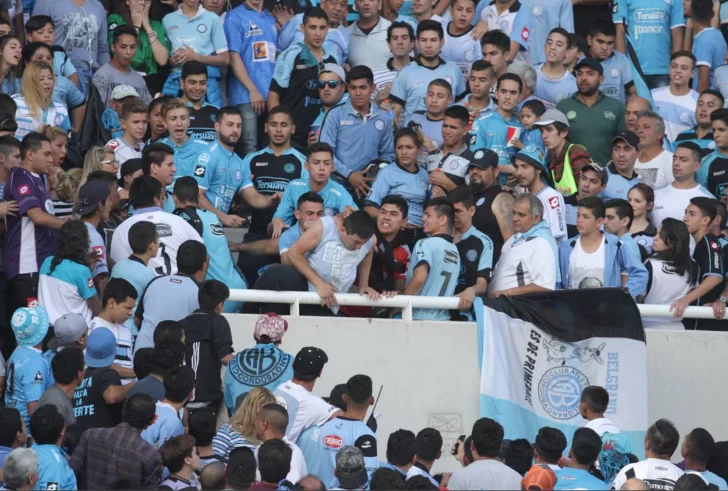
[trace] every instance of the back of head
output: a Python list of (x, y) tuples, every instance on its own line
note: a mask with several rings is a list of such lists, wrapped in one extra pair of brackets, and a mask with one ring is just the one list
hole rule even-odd
[(138, 380), (143, 379), (151, 373), (154, 359), (154, 348), (140, 348), (136, 353), (133, 360), (133, 369)]
[(416, 455), (418, 459), (427, 462), (433, 462), (440, 457), (443, 440), (442, 436), (439, 431), (433, 428), (425, 428), (416, 435)]
[(497, 457), (503, 442), (504, 436), (504, 431), (502, 426), (497, 422), (489, 418), (480, 418), (474, 423), (471, 434), (473, 446), (480, 457), (489, 457), (493, 458)]
[(178, 251), (177, 258), (178, 273), (191, 276), (202, 270), (204, 263), (208, 260), (207, 250), (204, 244), (200, 242), (192, 240), (188, 240), (181, 245)]
[(62, 350), (55, 355), (51, 361), (51, 367), (54, 379), (56, 383), (66, 385), (71, 384), (75, 379), (78, 373), (84, 371), (85, 366), (83, 349), (75, 347), (70, 347)]
[(4, 485), (6, 489), (19, 489), (28, 484), (29, 478), (35, 474), (36, 478), (39, 471), (37, 454), (34, 450), (26, 448), (16, 448), (8, 454), (3, 463), (3, 475)]
[(370, 482), (370, 490), (372, 491), (401, 490), (406, 489), (405, 481), (398, 472), (388, 468), (379, 467), (372, 475)]
[(366, 375), (359, 374), (351, 377), (347, 382), (345, 388), (345, 393), (347, 397), (347, 405), (351, 405), (354, 407), (368, 407), (373, 393), (372, 378)]
[(150, 245), (160, 239), (155, 224), (148, 221), (140, 221), (133, 224), (130, 228), (128, 234), (128, 239), (130, 247), (133, 253), (137, 255), (141, 255), (147, 253)]
[(693, 472), (686, 472), (676, 480), (674, 487), (674, 491), (683, 491), (706, 490), (710, 489), (709, 484), (700, 474)]
[(538, 433), (535, 442), (535, 449), (538, 453), (538, 457), (545, 462), (551, 464), (556, 464), (562, 457), (567, 445), (566, 437), (561, 431), (555, 428), (547, 427), (542, 427)]
[(150, 207), (155, 206), (155, 199), (160, 200), (162, 195), (162, 185), (160, 181), (153, 177), (146, 175), (135, 178), (129, 189), (129, 200), (132, 206), (137, 210)]
[(405, 481), (405, 489), (410, 490), (435, 490), (440, 489), (432, 483), (428, 478), (422, 475), (416, 475), (409, 478)]
[(713, 455), (715, 447), (715, 441), (711, 434), (706, 430), (702, 428), (696, 428), (686, 436), (687, 453), (686, 457), (688, 457), (695, 462), (706, 465)]
[(122, 421), (127, 423), (137, 429), (142, 430), (151, 424), (154, 419), (156, 411), (156, 406), (152, 397), (147, 394), (140, 393), (126, 399), (123, 406)]
[(190, 203), (196, 205), (198, 202), (199, 186), (196, 180), (189, 176), (183, 176), (176, 180), (173, 188), (173, 192), (178, 201), (186, 204)]
[(0, 409), (0, 446), (11, 447), (15, 444), (17, 434), (21, 432), (23, 423), (19, 411), (15, 408), (4, 407)]
[(263, 482), (273, 483), (277, 483), (285, 479), (290, 470), (292, 451), (291, 447), (281, 439), (270, 439), (263, 443), (258, 450), (258, 457), (260, 477)]
[(184, 348), (183, 346), (171, 343), (168, 343), (157, 346), (153, 349), (152, 373), (164, 377), (168, 371), (176, 367), (179, 367), (184, 361)]
[(167, 156), (174, 156), (174, 151), (170, 146), (163, 143), (153, 143), (144, 147), (142, 153), (142, 171), (145, 176), (150, 176), (152, 165), (161, 165)]
[(183, 340), (185, 333), (183, 325), (180, 322), (171, 320), (164, 320), (166, 321), (159, 322), (153, 334), (153, 340), (155, 347), (174, 345), (175, 348), (184, 345)]
[(55, 405), (49, 404), (39, 407), (32, 415), (30, 421), (30, 431), (33, 435), (34, 443), (43, 444), (57, 444), (65, 427), (65, 421), (63, 417), (59, 412)]
[(276, 403), (271, 403), (263, 406), (259, 414), (259, 418), (266, 420), (273, 430), (278, 434), (284, 435), (289, 421), (288, 411), (284, 407)]
[(206, 465), (205, 466), (200, 473), (199, 479), (202, 490), (212, 490), (216, 491), (225, 489), (226, 479), (226, 465), (222, 462), (213, 462)]
[(525, 439), (516, 439), (511, 442), (505, 452), (505, 464), (523, 476), (531, 466), (533, 460), (534, 452), (532, 444)]
[(571, 450), (572, 456), (580, 465), (590, 466), (595, 462), (599, 456), (601, 449), (602, 441), (599, 435), (592, 429), (583, 427), (576, 430), (573, 437)]
[(198, 302), (201, 310), (213, 311), (219, 304), (226, 302), (230, 295), (230, 291), (227, 285), (226, 285), (220, 281), (212, 279), (214, 280), (207, 280), (200, 285), (198, 296)]
[(596, 414), (602, 414), (607, 410), (609, 402), (609, 394), (603, 387), (594, 385), (586, 388), (582, 391), (581, 401), (586, 407), (590, 411)]
[(351, 214), (343, 221), (343, 226), (348, 236), (355, 235), (363, 239), (368, 240), (374, 233), (376, 225), (375, 222), (368, 213), (362, 210), (358, 210)]
[(165, 375), (163, 380), (165, 391), (165, 398), (171, 402), (180, 403), (185, 401), (190, 395), (195, 385), (195, 372), (188, 366), (181, 366), (170, 369)]
[(189, 420), (189, 434), (195, 438), (198, 447), (207, 447), (211, 445), (216, 432), (216, 415), (211, 411), (199, 410), (192, 413)]
[(226, 480), (228, 487), (235, 489), (247, 489), (256, 479), (257, 461), (252, 449), (248, 447), (239, 447), (232, 450), (229, 456), (226, 471)]
[(647, 450), (651, 451), (656, 457), (660, 458), (669, 459), (671, 455), (675, 452), (679, 443), (679, 435), (678, 431), (672, 422), (666, 419), (660, 419), (648, 428), (646, 435), (646, 443), (649, 447)]
[(386, 456), (387, 462), (396, 466), (404, 466), (411, 464), (416, 452), (416, 438), (414, 433), (408, 430), (400, 429), (390, 434), (387, 444)]
[(324, 483), (316, 476), (312, 475), (308, 475), (301, 478), (296, 484), (304, 490), (317, 491), (326, 491), (326, 487)]
[(185, 434), (166, 440), (159, 450), (164, 464), (172, 473), (176, 473), (183, 469), (185, 464), (185, 459), (192, 456), (192, 452), (196, 444), (194, 437)]

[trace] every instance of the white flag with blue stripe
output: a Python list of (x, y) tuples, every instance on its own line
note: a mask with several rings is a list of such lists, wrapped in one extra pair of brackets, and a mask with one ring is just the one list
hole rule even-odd
[(570, 442), (575, 430), (587, 423), (580, 415), (581, 390), (591, 385), (603, 386), (611, 396), (605, 416), (613, 421), (630, 440), (632, 451), (638, 455), (642, 453), (645, 431), (648, 425), (647, 408), (647, 382), (645, 337), (638, 309), (629, 295), (620, 289), (595, 289), (591, 290), (566, 290), (486, 300), (475, 307), (482, 349), (481, 372), (481, 415), (496, 420), (504, 426), (506, 439), (525, 438), (533, 443), (540, 427), (548, 426), (560, 429)]

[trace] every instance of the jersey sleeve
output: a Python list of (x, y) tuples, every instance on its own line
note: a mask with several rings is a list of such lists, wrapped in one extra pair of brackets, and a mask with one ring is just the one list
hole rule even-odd
[(5, 192), (6, 201), (16, 200), (19, 209), (17, 214), (20, 216), (25, 215), (32, 208), (43, 208), (44, 203), (41, 203), (41, 196), (37, 195), (36, 187), (31, 179), (23, 173), (15, 173)]
[(306, 412), (308, 417), (308, 421), (304, 422), (304, 427), (319, 426), (327, 421), (333, 413), (340, 409), (317, 397), (311, 397), (308, 402), (309, 405)]
[(66, 57), (62, 66), (62, 75), (66, 77), (70, 77), (72, 75), (77, 73), (76, 69), (71, 61), (70, 57)]
[(294, 242), (300, 237), (300, 233), (296, 233), (297, 224), (295, 226), (284, 231), (281, 235), (279, 239), (279, 255), (287, 251)]
[(243, 175), (242, 179), (241, 190), (254, 185), (252, 178), (253, 178), (251, 170), (251, 165), (250, 167), (252, 157), (249, 155), (244, 158), (242, 169), (242, 175)]
[(296, 31), (300, 24), (297, 20), (297, 16), (294, 16), (283, 28), (279, 34), (277, 40), (277, 49), (281, 52), (286, 50), (292, 44), (295, 37)]
[[(85, 267), (79, 267), (76, 275), (75, 282), (79, 294), (83, 299), (87, 300), (96, 295), (96, 289), (93, 280), (91, 271)], [(107, 271), (108, 273), (108, 266)]]
[(195, 156), (193, 168), (193, 173), (192, 177), (197, 180), (199, 188), (206, 191), (209, 188), (210, 184), (211, 175), (213, 171), (212, 167), (214, 166), (214, 155), (209, 148)]
[(289, 182), (289, 185), (284, 192), (280, 202), (273, 217), (282, 220), (286, 224), (291, 225), (294, 215), (295, 205), (293, 195), (291, 188), (293, 188)]
[(56, 83), (64, 85), (65, 89), (65, 100), (67, 107), (72, 109), (80, 106), (85, 103), (85, 97), (81, 92), (71, 81), (64, 77), (65, 78), (59, 78)]
[[(556, 263), (557, 257), (554, 255), (550, 246), (545, 240), (542, 240), (543, 246), (538, 254), (532, 255), (529, 259), (528, 269), (532, 277), (533, 283), (543, 288), (551, 290), (555, 290), (557, 281), (556, 272)], [(547, 253), (550, 257), (546, 256)]]
[(103, 373), (99, 374), (100, 393), (103, 394), (108, 387), (115, 386), (122, 386), (121, 379), (118, 373), (112, 369), (106, 369)]
[[(670, 25), (671, 29), (685, 26), (684, 14), (682, 2), (673, 1), (671, 6), (670, 17)], [(620, 0), (620, 2), (624, 2), (626, 0)]]
[(238, 16), (231, 11), (225, 17), (223, 25), (223, 29), (227, 42), (229, 50), (238, 53), (242, 57), (245, 46), (245, 42), (246, 38)]
[(477, 272), (477, 276), (490, 280), (493, 266), (493, 246), (492, 241), (486, 237), (482, 239), (483, 247), (479, 260)]
[(523, 7), (516, 13), (510, 34), (510, 40), (519, 43), (522, 49), (527, 50), (528, 48), (528, 42), (532, 23), (530, 11)]
[(696, 59), (696, 66), (706, 66), (711, 67), (712, 63), (712, 55), (710, 46), (708, 42), (702, 41), (708, 39), (704, 37), (697, 37), (694, 42), (693, 48), (692, 52)]
[(225, 35), (223, 23), (222, 24), (217, 17), (213, 23), (212, 22), (211, 35), (210, 33), (212, 43), (215, 50), (215, 54), (219, 54), (224, 53), (228, 51), (228, 45), (227, 40)]
[(295, 60), (298, 54), (298, 50), (294, 49), (290, 49), (285, 51), (277, 58), (273, 77), (270, 89), (278, 93), (282, 92), (289, 87), (291, 77), (294, 67)]
[(161, 446), (165, 442), (180, 435), (184, 434), (184, 427), (182, 421), (175, 417), (166, 419), (161, 425), (159, 429), (158, 441), (158, 445)]
[(386, 168), (383, 171), (378, 173), (371, 188), (367, 201), (373, 205), (380, 206), (383, 198), (390, 194), (391, 185), (390, 172), (386, 172)]
[(545, 211), (548, 215), (548, 220), (554, 239), (558, 240), (567, 236), (567, 230), (565, 212), (565, 204), (563, 196), (555, 194), (549, 198), (545, 207)]
[(360, 209), (355, 202), (351, 194), (347, 190), (342, 187), (340, 195), (338, 199), (338, 207), (340, 213), (342, 211), (348, 206), (356, 210)]
[(220, 317), (212, 325), (213, 343), (213, 353), (216, 359), (219, 360), (225, 356), (234, 353), (233, 344), (230, 325), (225, 317)]
[(718, 242), (705, 237), (696, 247), (695, 255), (702, 275), (701, 280), (708, 276), (724, 276), (724, 271), (723, 256), (721, 248)]
[(415, 267), (416, 268), (424, 263), (431, 270), (432, 262), (433, 252), (431, 248), (428, 244), (428, 240), (420, 240), (416, 245), (412, 257), (411, 261), (414, 261)]
[(390, 90), (390, 99), (400, 105), (404, 107), (406, 105), (407, 95), (407, 85), (406, 78), (408, 71), (406, 68), (397, 74), (391, 85)]

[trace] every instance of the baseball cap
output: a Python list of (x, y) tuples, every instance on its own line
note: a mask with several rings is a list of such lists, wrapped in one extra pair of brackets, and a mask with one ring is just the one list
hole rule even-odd
[(116, 339), (112, 331), (105, 327), (101, 327), (93, 330), (89, 335), (87, 340), (85, 360), (88, 367), (95, 368), (103, 368), (111, 365), (115, 357), (116, 351)]
[(60, 347), (71, 347), (85, 334), (88, 328), (85, 318), (81, 315), (77, 313), (68, 313), (57, 319), (54, 324), (54, 332), (55, 336), (49, 343), (49, 349), (56, 350)]
[(537, 464), (531, 467), (522, 481), (522, 488), (526, 490), (552, 490), (557, 482), (555, 472), (546, 466)]
[(583, 66), (587, 66), (595, 70), (601, 75), (603, 75), (603, 67), (601, 63), (598, 59), (590, 57), (585, 57), (578, 61), (574, 67), (574, 71), (578, 71), (579, 68)]
[(546, 169), (546, 166), (543, 152), (540, 151), (539, 148), (534, 145), (528, 145), (523, 148), (515, 155), (514, 160), (520, 160), (529, 164), (536, 168), (538, 170), (542, 170)]
[(319, 72), (319, 74), (326, 72), (330, 72), (335, 74), (339, 77), (342, 82), (346, 82), (346, 75), (343, 69), (340, 65), (333, 63), (327, 63), (323, 65), (323, 68)]
[(35, 346), (43, 341), (48, 331), (49, 325), (49, 319), (46, 309), (41, 305), (36, 307), (23, 307), (16, 310), (13, 315), (11, 321), (11, 326), (14, 332), (16, 340), (20, 346)]
[(309, 376), (318, 375), (328, 361), (328, 357), (324, 351), (315, 347), (304, 347), (299, 351), (294, 360), (293, 365), (293, 370), (298, 374), (305, 376)]
[(602, 181), (602, 185), (606, 185), (608, 181), (609, 174), (605, 166), (593, 162), (588, 164), (583, 167), (581, 172), (583, 173), (585, 170), (590, 169), (594, 171), (600, 179)]
[(486, 170), (492, 167), (495, 168), (498, 164), (498, 155), (492, 150), (485, 148), (474, 150), (472, 159), (470, 160), (469, 167), (471, 166), (476, 167), (483, 170)]
[(618, 134), (610, 141), (613, 146), (617, 141), (623, 141), (631, 147), (638, 149), (639, 147), (639, 137), (634, 133), (630, 131), (626, 131)]
[(85, 216), (91, 213), (97, 208), (98, 204), (107, 199), (111, 193), (109, 184), (101, 180), (95, 180), (84, 183), (79, 190), (79, 212), (81, 216)]
[(262, 336), (267, 336), (270, 340), (270, 342), (276, 343), (280, 342), (288, 327), (287, 321), (275, 313), (269, 312), (270, 313), (261, 314), (257, 319), (254, 330), (254, 340), (262, 340)]
[(569, 122), (567, 118), (564, 113), (557, 109), (549, 109), (540, 117), (539, 121), (533, 123), (533, 126), (547, 126), (554, 123), (560, 123), (568, 127), (570, 126)]
[(142, 169), (142, 158), (134, 158), (126, 161), (122, 164), (120, 170), (119, 187), (124, 187), (124, 177), (133, 174), (138, 171)]
[(365, 485), (368, 479), (363, 453), (359, 448), (352, 446), (343, 446), (336, 454), (336, 462), (335, 475), (339, 482), (341, 488), (348, 489), (357, 489)]
[(125, 98), (133, 96), (135, 97), (139, 97), (137, 90), (133, 86), (126, 84), (121, 85), (117, 86), (112, 90), (110, 98), (112, 100), (121, 100)]

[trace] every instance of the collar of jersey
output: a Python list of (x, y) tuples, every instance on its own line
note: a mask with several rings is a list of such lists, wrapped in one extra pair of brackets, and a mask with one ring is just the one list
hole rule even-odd
[(368, 119), (378, 115), (379, 109), (377, 105), (373, 103), (370, 103), (370, 109), (369, 114), (363, 115), (354, 109), (350, 98), (345, 101), (347, 108), (347, 112), (352, 115), (362, 118), (366, 118)]
[(198, 10), (195, 14), (192, 19), (188, 19), (186, 15), (183, 13), (181, 4), (177, 11), (180, 16), (184, 18), (187, 22), (190, 22), (195, 20), (199, 18), (205, 10), (202, 4), (200, 4), (198, 8)]
[(140, 213), (152, 212), (159, 211), (165, 211), (161, 208), (156, 206), (152, 206), (150, 207), (143, 208), (141, 209), (135, 210), (135, 214)]
[[(617, 169), (613, 162), (609, 164), (608, 163), (607, 169), (608, 169), (610, 173), (621, 176), (621, 175)], [(635, 179), (640, 176), (633, 170), (632, 177), (628, 180), (631, 180)]]
[(420, 61), (420, 57), (415, 58), (413, 61), (420, 66), (427, 69), (434, 70), (446, 63), (442, 58), (438, 56), (438, 62), (437, 66), (433, 67), (427, 67), (423, 65)]
[[(519, 0), (516, 0), (509, 9), (508, 11), (511, 12), (517, 12), (521, 9), (521, 4)], [(496, 1), (497, 0), (493, 0), (489, 3), (489, 7), (491, 5), (495, 5)]]
[[(393, 57), (391, 57), (386, 63), (387, 68), (391, 71), (399, 71), (394, 68), (392, 63), (393, 61)], [(415, 59), (415, 58), (410, 56), (410, 63), (416, 60)]]
[(436, 234), (429, 237), (432, 238), (441, 238), (451, 243), (453, 243), (453, 237), (449, 234)]
[(471, 223), (471, 227), (465, 232), (460, 235), (460, 239), (461, 241), (466, 239), (473, 235), (473, 234), (476, 229)]
[(414, 175), (418, 174), (418, 173), (421, 168), (417, 164), (414, 171), (410, 171), (403, 167), (403, 166), (399, 164), (399, 162), (395, 160), (395, 162), (396, 166), (404, 172), (410, 174)]

